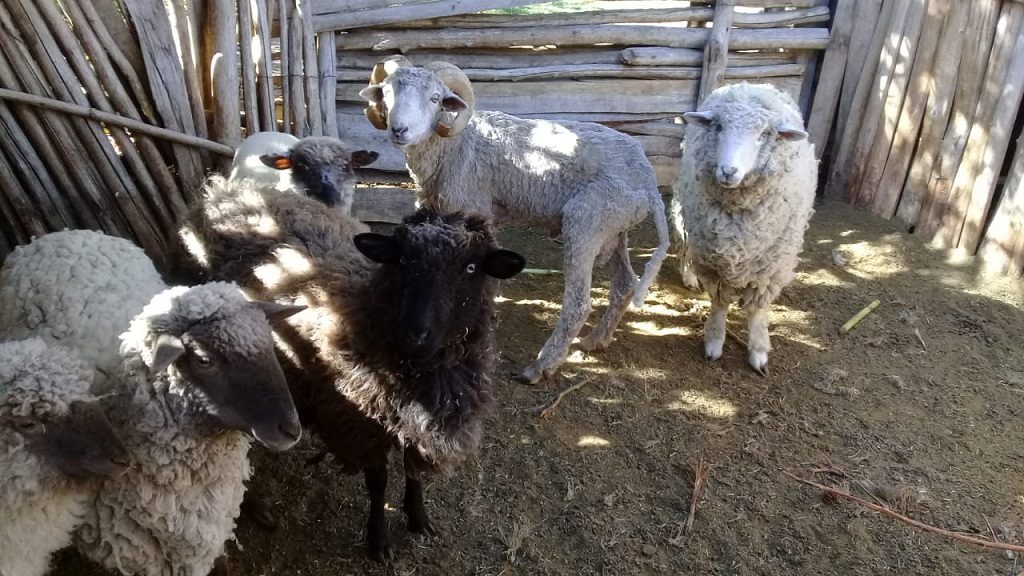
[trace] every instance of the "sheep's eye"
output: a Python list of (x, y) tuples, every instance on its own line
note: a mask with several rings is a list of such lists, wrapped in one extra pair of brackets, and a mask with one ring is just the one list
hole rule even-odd
[(204, 367), (210, 367), (213, 363), (212, 359), (208, 356), (204, 355), (196, 354), (196, 361), (199, 366)]
[(435, 104), (439, 102), (440, 100), (440, 94), (434, 93), (431, 97), (430, 101)]
[(22, 433), (31, 433), (37, 431), (42, 430), (43, 426), (41, 422), (34, 420), (24, 420), (15, 423), (15, 427)]
[(722, 132), (723, 128), (722, 124), (716, 122), (714, 125), (714, 128), (716, 132)]
[(471, 274), (475, 273), (477, 269), (477, 265), (474, 263), (470, 263), (466, 266), (465, 271), (470, 274)]

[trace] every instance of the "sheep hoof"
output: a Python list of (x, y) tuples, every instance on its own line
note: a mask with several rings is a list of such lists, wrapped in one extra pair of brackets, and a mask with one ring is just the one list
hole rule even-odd
[(538, 367), (535, 361), (526, 367), (518, 374), (513, 374), (513, 379), (524, 384), (534, 385), (538, 383), (549, 376), (549, 372)]
[(724, 343), (724, 339), (719, 340), (710, 340), (705, 342), (705, 358), (709, 361), (714, 361), (719, 359), (722, 355)]
[(386, 536), (378, 541), (375, 542), (376, 539), (371, 539), (369, 543), (369, 553), (371, 558), (375, 561), (381, 563), (390, 563), (395, 557), (394, 551), (390, 543), (388, 542)]
[(764, 377), (768, 377), (768, 354), (765, 352), (750, 351), (748, 360), (751, 367), (759, 374)]
[(408, 523), (408, 531), (413, 533), (420, 534), (430, 537), (435, 537), (438, 533), (427, 518), (418, 519), (414, 517), (410, 517)]

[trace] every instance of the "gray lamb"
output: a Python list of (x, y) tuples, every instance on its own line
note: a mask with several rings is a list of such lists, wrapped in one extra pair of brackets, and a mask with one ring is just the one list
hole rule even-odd
[[(410, 173), (420, 187), (420, 204), (442, 210), (469, 210), (492, 216), (496, 223), (517, 222), (541, 226), (563, 235), (565, 286), (560, 317), (554, 330), (536, 358), (517, 378), (530, 384), (552, 375), (568, 354), (569, 347), (590, 314), (592, 273), (595, 262), (609, 265), (612, 278), (608, 309), (593, 330), (580, 342), (585, 351), (607, 348), (632, 296), (633, 306), (641, 306), (667, 253), (670, 241), (664, 206), (653, 170), (637, 140), (596, 123), (526, 120), (503, 113), (473, 110), (473, 90), (465, 74), (453, 65), (438, 61), (418, 69), (400, 57), (376, 65), (368, 87), (359, 92), (370, 104), (366, 116), (377, 129), (388, 130), (391, 141), (403, 148)], [(652, 213), (660, 241), (638, 282), (629, 260), (626, 233)]]

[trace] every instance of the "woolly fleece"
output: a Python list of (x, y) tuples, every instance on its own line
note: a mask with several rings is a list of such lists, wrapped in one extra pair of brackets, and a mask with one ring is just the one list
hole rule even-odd
[(232, 537), (250, 467), (247, 456), (250, 440), (240, 432), (223, 430), (208, 413), (201, 394), (187, 385), (173, 366), (154, 377), (147, 377), (153, 346), (160, 333), (182, 335), (191, 325), (217, 318), (234, 318), (248, 303), (234, 284), (212, 283), (193, 288), (173, 287), (157, 295), (133, 321), (122, 337), (123, 377), (107, 411), (114, 425), (124, 430), (123, 438), (137, 464), (121, 477), (105, 481), (82, 526), (75, 533), (75, 544), (86, 556), (121, 574), (145, 576), (206, 576), (224, 549), (224, 543)]
[(6, 258), (0, 272), (0, 331), (9, 338), (35, 336), (74, 348), (81, 358), (96, 369), (94, 389), (103, 390), (108, 378), (120, 369), (120, 356), (117, 349), (118, 337), (150, 299), (166, 287), (150, 260), (141, 249), (127, 240), (88, 230), (74, 230), (47, 234), (17, 249)]
[(89, 391), (92, 373), (73, 352), (59, 347), (49, 347), (41, 338), (0, 343), (0, 519), (0, 574), (7, 576), (41, 576), (47, 570), (50, 554), (70, 543), (72, 530), (78, 525), (98, 486), (97, 482), (72, 480), (29, 451), (22, 436), (6, 424), (9, 418), (31, 416), (43, 419), (57, 418), (67, 414), (72, 402), (94, 400)]

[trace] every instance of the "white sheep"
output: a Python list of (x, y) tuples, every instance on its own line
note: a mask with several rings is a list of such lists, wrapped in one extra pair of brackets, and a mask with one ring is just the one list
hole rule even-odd
[[(585, 350), (603, 349), (611, 343), (614, 331), (630, 302), (640, 307), (667, 253), (670, 241), (664, 204), (656, 184), (654, 171), (637, 140), (596, 123), (526, 120), (498, 112), (473, 110), (473, 90), (465, 74), (452, 64), (436, 62), (421, 68), (412, 67), (401, 57), (384, 61), (375, 67), (368, 87), (359, 94), (371, 104), (365, 113), (375, 127), (388, 131), (389, 139), (403, 149), (410, 172), (420, 188), (420, 204), (442, 210), (466, 209), (493, 216), (496, 223), (518, 222), (542, 226), (564, 236), (564, 291), (561, 313), (555, 328), (535, 360), (516, 378), (531, 384), (551, 375), (566, 357), (571, 343), (579, 333), (591, 310), (590, 292), (594, 262), (609, 265), (612, 277), (608, 309), (593, 330), (580, 343)], [(660, 239), (638, 283), (628, 257), (627, 232), (651, 213)]]
[(805, 230), (812, 214), (817, 178), (817, 166), (812, 144), (807, 141), (800, 112), (790, 97), (771, 86), (742, 83), (716, 89), (696, 111), (684, 114), (686, 126), (679, 174), (675, 184), (672, 208), (676, 228), (683, 240), (679, 256), (681, 267), (691, 263), (702, 286), (711, 296), (712, 309), (704, 328), (705, 354), (710, 361), (720, 358), (726, 334), (726, 317), (730, 304), (739, 298), (748, 318), (749, 364), (759, 373), (766, 374), (770, 342), (768, 330), (770, 305), (793, 278)]
[[(272, 449), (284, 450), (296, 443), (302, 431), (276, 355), (269, 320), (281, 318), (302, 308), (247, 301), (235, 284), (212, 283), (193, 287), (160, 288), (122, 329), (119, 353), (120, 369), (109, 376), (103, 407), (129, 449), (134, 465), (123, 476), (105, 481), (75, 534), (75, 543), (85, 555), (120, 573), (147, 576), (206, 576), (232, 535), (248, 474), (249, 434)], [(34, 287), (21, 293), (28, 301), (5, 300), (5, 307), (34, 309), (43, 319), (65, 324), (66, 330), (40, 330), (44, 336), (76, 350), (87, 339), (99, 339), (116, 348), (119, 340), (104, 327), (90, 334), (84, 327), (109, 314), (124, 315), (124, 311), (107, 308), (110, 302), (133, 302), (135, 286), (157, 286), (151, 265), (138, 267), (138, 260), (96, 260), (95, 253), (131, 253), (120, 245), (129, 241), (92, 232), (61, 232), (43, 236), (9, 256), (0, 275), (0, 295), (19, 294), (10, 285)], [(127, 278), (108, 299), (95, 298), (99, 290), (114, 290), (104, 278)], [(49, 271), (70, 270), (64, 276)]]
[(300, 191), (338, 209), (347, 215), (351, 213), (356, 179), (354, 169), (366, 166), (375, 161), (379, 155), (375, 152), (354, 149), (341, 140), (331, 137), (308, 137), (301, 140), (289, 134), (274, 132), (258, 132), (243, 140), (234, 155), (229, 179), (235, 181), (247, 178), (254, 179), (259, 186), (268, 186), (280, 191)]
[(41, 338), (31, 338), (0, 343), (0, 519), (0, 574), (7, 576), (42, 576), (47, 569), (50, 555), (71, 542), (71, 536), (98, 490), (100, 478), (123, 473), (129, 462), (128, 452), (89, 390), (93, 373), (71, 350), (46, 344)]

